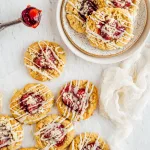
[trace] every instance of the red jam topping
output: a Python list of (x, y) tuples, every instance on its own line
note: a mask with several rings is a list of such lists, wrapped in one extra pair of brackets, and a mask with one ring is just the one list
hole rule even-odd
[(22, 96), (20, 100), (20, 107), (25, 111), (31, 114), (35, 114), (38, 110), (38, 108), (42, 106), (42, 103), (44, 100), (42, 96), (38, 94), (31, 92), (32, 93), (27, 93)]
[(96, 146), (95, 143), (92, 143), (88, 144), (81, 149), (84, 150), (92, 150), (93, 146), (94, 148), (94, 150), (101, 150), (100, 146)]
[(57, 147), (62, 146), (63, 143), (66, 137), (66, 135), (64, 135), (64, 125), (60, 124), (59, 125), (57, 123), (53, 128), (53, 129), (48, 130), (47, 128), (42, 135), (45, 140), (46, 138), (46, 141), (53, 141), (57, 144), (55, 144)]
[(81, 4), (81, 6), (79, 10), (79, 14), (83, 20), (84, 21), (86, 21), (86, 16), (88, 16), (92, 14), (94, 10), (95, 11), (98, 9), (96, 4), (95, 4), (93, 0), (83, 0)]
[(40, 50), (40, 51), (37, 56), (33, 61), (35, 63), (36, 67), (40, 68), (41, 69), (53, 69), (56, 64), (57, 66), (58, 62), (54, 56), (51, 50), (49, 49), (46, 50), (45, 48), (44, 50)]
[(132, 0), (113, 0), (111, 1), (115, 7), (120, 8), (127, 8), (131, 6), (132, 4)]
[(64, 104), (73, 110), (79, 113), (81, 113), (81, 112), (83, 108), (83, 100), (86, 95), (85, 94), (85, 90), (84, 88), (80, 89), (79, 88), (76, 92), (76, 87), (75, 89), (72, 85), (70, 88), (69, 84), (67, 87), (62, 90), (62, 99)]
[(125, 30), (125, 27), (121, 26), (118, 22), (117, 20), (111, 19), (113, 20), (108, 20), (104, 22), (100, 22), (97, 26), (98, 27), (98, 31), (97, 31), (98, 33), (103, 39), (108, 40), (116, 40), (122, 36)]
[(39, 24), (41, 19), (41, 13), (42, 11), (34, 7), (31, 7), (29, 4), (26, 9), (22, 11), (22, 20), (24, 24), (30, 27), (36, 28)]

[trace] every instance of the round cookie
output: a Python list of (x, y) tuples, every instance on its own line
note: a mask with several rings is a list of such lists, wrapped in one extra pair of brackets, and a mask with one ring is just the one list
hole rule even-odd
[(110, 150), (110, 149), (107, 143), (101, 138), (100, 138), (98, 134), (93, 133), (89, 133), (85, 132), (87, 133), (83, 133), (75, 137), (71, 144), (69, 148), (69, 150), (79, 150), (77, 149), (84, 150), (91, 150), (93, 148), (96, 150)]
[(96, 11), (99, 7), (99, 0), (68, 0), (66, 4), (66, 17), (71, 27), (76, 31), (80, 33), (85, 33), (85, 25), (87, 17), (93, 13), (93, 11)]
[(70, 122), (64, 118), (61, 117), (57, 115), (50, 115), (37, 123), (35, 129), (35, 135), (36, 145), (38, 148), (50, 150), (62, 150), (69, 146), (74, 137), (74, 128), (71, 122)]
[(19, 150), (40, 150), (37, 148), (32, 147), (30, 148), (22, 148)]
[(14, 118), (18, 120), (20, 122), (26, 124), (32, 124), (37, 122), (47, 116), (47, 115), (50, 111), (50, 109), (52, 106), (54, 102), (54, 97), (51, 91), (45, 85), (37, 83), (36, 83), (27, 84), (23, 89), (19, 90), (15, 93), (11, 99), (10, 106), (10, 110)]
[(116, 8), (120, 8), (125, 9), (129, 11), (131, 15), (136, 15), (139, 3), (140, 3), (140, 0), (100, 0), (101, 2), (101, 7), (105, 7)]
[(64, 50), (57, 44), (52, 42), (44, 41), (38, 41), (40, 42), (36, 42), (30, 45), (25, 53), (24, 59), (24, 63), (28, 70), (30, 75), (35, 79), (40, 81), (44, 81), (51, 80), (54, 78), (56, 78), (60, 75), (63, 70), (66, 60), (66, 56)]
[(22, 125), (13, 118), (9, 116), (5, 115), (0, 115), (0, 150), (14, 150), (18, 149), (21, 145), (23, 138), (23, 130)]
[(133, 35), (133, 23), (131, 19), (128, 11), (123, 9), (117, 8), (101, 8), (95, 12), (87, 19), (86, 28), (86, 34), (89, 41), (92, 46), (98, 48), (102, 50), (112, 50), (120, 48), (122, 48), (132, 39)]
[(63, 87), (59, 93), (58, 98), (56, 102), (57, 103), (57, 107), (61, 115), (70, 120), (78, 121), (79, 120), (83, 119), (83, 120), (88, 118), (92, 115), (98, 104), (98, 95), (97, 88), (90, 82), (86, 80), (75, 80), (68, 83)]

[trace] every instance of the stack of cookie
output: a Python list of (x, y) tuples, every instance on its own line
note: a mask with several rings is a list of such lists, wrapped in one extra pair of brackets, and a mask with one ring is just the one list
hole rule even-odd
[(85, 34), (87, 38), (92, 46), (101, 50), (113, 50), (123, 48), (133, 37), (133, 27), (134, 29), (133, 19), (136, 15), (140, 1), (138, 0), (68, 0), (66, 4), (66, 16), (69, 23), (72, 28), (79, 33)]
[[(92, 116), (95, 110), (98, 105), (98, 92), (96, 87), (90, 82), (86, 80), (73, 80), (62, 87), (58, 93), (56, 101), (53, 94), (50, 89), (46, 86), (40, 83), (31, 83), (26, 85), (21, 89), (16, 91), (12, 97), (10, 101), (10, 110), (12, 117), (5, 115), (0, 115), (0, 150), (14, 150), (18, 149), (21, 145), (23, 138), (23, 125), (21, 124), (31, 125), (35, 124), (34, 136), (36, 143), (35, 147), (26, 148), (22, 148), (19, 150), (63, 150), (68, 148), (71, 150), (93, 150), (91, 149), (100, 150), (109, 150), (109, 146), (98, 134), (92, 133), (83, 133), (79, 135), (74, 138), (75, 132), (73, 124), (77, 121), (84, 120)], [(36, 43), (31, 44), (25, 53), (24, 60), (25, 65), (27, 68), (30, 75), (35, 79), (43, 82), (58, 77), (61, 73), (63, 69), (65, 62), (65, 52), (58, 44), (51, 42), (45, 41), (35, 42)], [(51, 111), (54, 104), (58, 107), (59, 114), (48, 115)]]

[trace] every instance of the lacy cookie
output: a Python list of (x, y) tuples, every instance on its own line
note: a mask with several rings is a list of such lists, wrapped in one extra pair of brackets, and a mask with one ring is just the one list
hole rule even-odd
[(0, 115), (0, 150), (14, 150), (18, 149), (21, 145), (23, 138), (23, 130), (22, 125), (13, 118), (5, 115)]
[(140, 2), (140, 0), (100, 0), (101, 2), (101, 7), (107, 7), (116, 8), (120, 8), (125, 9), (129, 11), (131, 15), (136, 15), (137, 14), (138, 6)]
[(27, 84), (23, 89), (17, 91), (13, 96), (10, 103), (10, 110), (15, 119), (16, 119), (22, 123), (28, 124), (32, 124), (35, 123), (45, 117), (50, 112), (50, 108), (51, 108), (54, 102), (54, 97), (51, 91), (45, 86), (41, 84), (35, 83), (31, 84)]
[(86, 25), (86, 34), (89, 41), (91, 45), (102, 50), (112, 50), (120, 48), (122, 48), (130, 41), (133, 36), (133, 24), (128, 11), (123, 9), (117, 8), (101, 8), (88, 17)]
[(98, 94), (97, 89), (93, 84), (88, 81), (84, 80), (75, 80), (71, 82), (66, 84), (61, 90), (58, 96), (57, 102), (57, 107), (61, 115), (69, 119), (70, 120), (75, 120), (75, 121), (83, 119), (83, 120), (88, 118), (92, 115), (98, 104)]
[(35, 139), (38, 147), (42, 149), (53, 150), (63, 150), (67, 147), (68, 147), (72, 140), (73, 140), (74, 136), (74, 129), (73, 125), (69, 121), (64, 118), (61, 117), (57, 115), (50, 115), (42, 120), (36, 124), (35, 135)]
[(29, 47), (25, 53), (24, 62), (24, 63), (28, 70), (30, 74), (33, 78), (37, 80), (42, 81), (52, 80), (52, 79), (57, 77), (60, 76), (61, 72), (63, 71), (64, 65), (66, 61), (66, 56), (64, 50), (57, 44), (52, 42), (44, 41), (38, 41), (40, 42), (36, 42), (29, 46)]
[(85, 25), (87, 17), (93, 13), (93, 11), (96, 11), (99, 7), (99, 0), (68, 0), (66, 6), (66, 16), (71, 27), (76, 31), (80, 33), (85, 33)]
[(91, 149), (96, 150), (110, 150), (108, 145), (103, 139), (98, 136), (98, 134), (92, 133), (83, 133), (79, 135), (75, 137), (75, 138), (72, 142), (69, 148), (69, 150), (93, 150)]

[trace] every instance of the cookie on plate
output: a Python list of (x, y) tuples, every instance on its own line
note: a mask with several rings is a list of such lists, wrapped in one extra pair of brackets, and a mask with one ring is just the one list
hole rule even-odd
[(25, 53), (24, 59), (24, 63), (28, 70), (30, 75), (35, 79), (40, 81), (44, 81), (51, 80), (54, 78), (57, 78), (62, 73), (66, 60), (66, 56), (64, 50), (57, 44), (52, 42), (44, 41), (41, 41), (31, 44)]
[(21, 145), (23, 138), (23, 130), (22, 125), (13, 118), (9, 116), (5, 115), (0, 115), (0, 150), (14, 150), (18, 149)]
[(72, 28), (76, 31), (80, 33), (85, 33), (85, 25), (87, 17), (90, 15), (99, 8), (99, 0), (68, 0), (66, 4), (66, 16), (69, 23)]
[(93, 150), (91, 149), (98, 150), (110, 150), (110, 149), (107, 143), (101, 138), (100, 137), (98, 134), (93, 133), (89, 133), (85, 132), (87, 133), (83, 133), (75, 137), (71, 144), (69, 148), (69, 150), (79, 150), (77, 149), (84, 150)]
[(38, 148), (50, 150), (62, 150), (69, 146), (74, 137), (74, 128), (71, 122), (70, 122), (64, 118), (57, 115), (50, 115), (37, 123), (35, 129), (35, 135), (36, 145)]
[(135, 15), (137, 12), (138, 6), (140, 2), (140, 0), (100, 0), (101, 2), (101, 7), (107, 7), (116, 8), (120, 8), (125, 9), (129, 11), (131, 15)]
[(40, 150), (37, 148), (31, 147), (29, 148), (22, 148), (19, 150)]
[(97, 88), (90, 82), (86, 80), (75, 80), (68, 83), (63, 87), (59, 93), (58, 98), (56, 102), (57, 103), (57, 107), (61, 115), (71, 120), (77, 121), (83, 119), (83, 120), (88, 118), (92, 115), (98, 104), (98, 95)]
[(20, 122), (26, 124), (31, 124), (35, 123), (40, 120), (47, 116), (48, 112), (49, 113), (52, 106), (54, 102), (54, 97), (51, 91), (45, 85), (37, 83), (36, 83), (27, 84), (23, 89), (19, 90), (15, 93), (11, 99), (10, 106), (10, 110), (14, 118), (18, 120)]
[(102, 50), (112, 50), (120, 48), (122, 48), (130, 41), (133, 36), (133, 24), (128, 11), (123, 9), (117, 8), (101, 8), (91, 15), (87, 20), (86, 27), (86, 31), (87, 37), (91, 45)]

